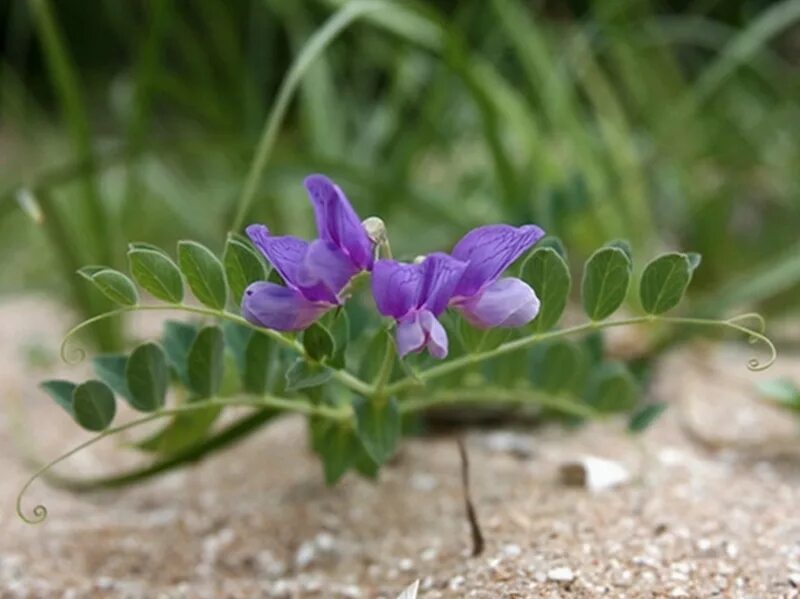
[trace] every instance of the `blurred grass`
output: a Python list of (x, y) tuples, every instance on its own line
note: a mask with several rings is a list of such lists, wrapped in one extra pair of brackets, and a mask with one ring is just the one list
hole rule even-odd
[[(705, 254), (696, 278), (697, 308), (710, 312), (754, 305), (777, 313), (795, 309), (800, 279), (800, 178), (800, 46), (800, 1), (784, 0), (756, 13), (749, 3), (696, 3), (677, 13), (662, 3), (636, 0), (623, 6), (601, 1), (534, 8), (520, 0), (413, 3), (376, 0), (253, 0), (234, 3), (202, 0), (183, 6), (166, 0), (104, 1), (91, 8), (76, 0), (11, 0), (5, 12), (0, 78), (0, 248), (7, 265), (0, 276), (0, 290), (55, 289), (71, 278), (70, 250), (79, 261), (118, 264), (128, 239), (168, 244), (190, 235), (218, 249), (229, 227), (253, 220), (267, 221), (275, 230), (308, 234), (312, 228), (299, 179), (310, 171), (322, 171), (339, 180), (362, 215), (379, 214), (386, 220), (400, 256), (448, 247), (469, 227), (490, 221), (537, 222), (564, 239), (575, 262), (608, 238), (628, 237), (641, 257), (673, 246)], [(30, 189), (62, 223), (63, 235), (38, 227), (20, 212), (14, 200), (20, 188)], [(96, 310), (95, 299), (75, 290), (84, 311)]]

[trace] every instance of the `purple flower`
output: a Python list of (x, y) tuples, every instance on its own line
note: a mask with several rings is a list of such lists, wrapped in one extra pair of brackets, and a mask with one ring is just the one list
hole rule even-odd
[(411, 352), (417, 352), (427, 348), (432, 355), (440, 359), (446, 357), (448, 350), (448, 339), (445, 330), (437, 318), (443, 312), (468, 265), (444, 253), (435, 253), (428, 256), (420, 263), (406, 264), (390, 260), (379, 260), (374, 267), (372, 277), (372, 289), (377, 308), (381, 314), (395, 318), (398, 322), (396, 335), (398, 352), (401, 357)]
[(544, 236), (544, 231), (535, 225), (526, 225), (519, 228), (501, 224), (484, 226), (472, 230), (457, 243), (452, 252), (454, 258), (468, 264), (454, 291), (449, 303), (460, 312), (465, 319), (478, 328), (503, 327), (518, 327), (530, 322), (538, 314), (540, 303), (533, 289), (520, 279), (511, 277), (499, 278), (503, 271), (534, 244)]
[(283, 278), (285, 286), (264, 281), (251, 284), (246, 290), (242, 302), (242, 314), (250, 322), (267, 328), (284, 331), (300, 330), (307, 327), (327, 311), (341, 304), (341, 292), (355, 275), (373, 267), (373, 245), (351, 205), (339, 187), (324, 175), (311, 175), (305, 179), (304, 183), (315, 212), (319, 238), (310, 242), (291, 236), (272, 236), (265, 225), (250, 225), (246, 230), (249, 237)]

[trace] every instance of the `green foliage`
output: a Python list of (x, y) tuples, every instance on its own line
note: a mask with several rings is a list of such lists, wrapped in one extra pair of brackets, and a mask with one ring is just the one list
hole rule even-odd
[(267, 279), (267, 272), (261, 259), (251, 246), (237, 236), (229, 235), (223, 255), (223, 261), (226, 279), (233, 303), (238, 306), (241, 302), (245, 290), (249, 284)]
[(601, 412), (611, 413), (629, 410), (634, 407), (638, 399), (639, 390), (632, 376), (624, 364), (617, 362), (609, 362), (598, 365), (590, 374), (587, 386), (587, 402), (593, 407)]
[(83, 277), (94, 285), (102, 294), (115, 303), (124, 306), (132, 306), (137, 304), (139, 299), (136, 289), (133, 283), (127, 276), (120, 272), (110, 268), (89, 266), (80, 269), (78, 273)]
[(201, 398), (211, 397), (215, 395), (219, 389), (222, 382), (224, 367), (224, 357), (225, 343), (222, 331), (218, 326), (206, 326), (198, 332), (189, 350), (187, 357), (187, 380), (189, 389), (197, 396)]
[(369, 456), (376, 464), (380, 465), (386, 462), (395, 452), (401, 433), (401, 419), (397, 402), (393, 397), (386, 400), (369, 400), (365, 398), (358, 398), (354, 404), (357, 435)]
[(335, 350), (335, 342), (329, 331), (321, 323), (314, 323), (307, 328), (303, 334), (303, 346), (309, 358), (316, 362), (322, 362), (333, 355)]
[(330, 380), (332, 376), (332, 372), (330, 368), (316, 363), (309, 363), (299, 357), (289, 368), (286, 372), (286, 392), (298, 391), (315, 387), (322, 385)]
[(135, 409), (142, 412), (154, 412), (164, 405), (167, 391), (169, 376), (165, 354), (159, 345), (154, 343), (146, 343), (136, 348), (128, 358), (125, 370), (126, 381), (130, 394), (129, 403)]
[(198, 327), (193, 324), (177, 321), (169, 320), (164, 323), (164, 330), (161, 339), (161, 344), (164, 350), (167, 361), (170, 367), (178, 377), (185, 385), (189, 385), (189, 380), (187, 360), (189, 355), (190, 350), (198, 332)]
[(138, 285), (147, 291), (155, 298), (172, 303), (180, 303), (183, 298), (183, 284), (180, 272), (174, 262), (163, 252), (150, 246), (131, 245), (128, 255), (131, 274)]
[(788, 378), (781, 378), (760, 382), (758, 388), (761, 395), (781, 406), (796, 412), (800, 412), (800, 388), (795, 382)]
[(126, 367), (128, 359), (126, 355), (122, 354), (105, 354), (94, 357), (92, 361), (93, 368), (98, 379), (110, 387), (116, 394), (130, 402), (130, 392), (127, 385), (126, 372)]
[(639, 433), (643, 432), (648, 428), (661, 416), (668, 406), (665, 402), (657, 402), (645, 405), (631, 416), (628, 423), (628, 431), (632, 433)]
[(541, 303), (539, 314), (531, 325), (533, 330), (539, 332), (545, 332), (556, 326), (566, 306), (571, 286), (571, 278), (568, 267), (563, 257), (553, 247), (541, 247), (532, 252), (525, 262), (522, 269), (521, 278), (529, 284), (535, 291)]
[(61, 407), (72, 416), (74, 414), (72, 402), (72, 397), (76, 384), (63, 380), (49, 380), (41, 383), (40, 388), (44, 391)]
[(228, 294), (224, 270), (221, 262), (208, 248), (194, 241), (181, 240), (178, 244), (178, 264), (195, 297), (203, 304), (213, 309), (220, 310), (224, 308)]
[[(679, 304), (685, 293), (691, 279), (693, 267), (688, 255), (677, 253), (668, 253), (660, 256), (648, 263), (642, 275), (640, 283), (640, 298), (643, 309), (650, 314), (661, 314), (673, 308)], [(695, 266), (700, 263), (697, 260)]]
[(630, 258), (627, 253), (618, 247), (608, 246), (595, 251), (585, 265), (581, 288), (582, 301), (584, 310), (591, 320), (599, 321), (608, 317), (618, 309), (625, 299), (629, 287), (632, 267)]
[(539, 388), (546, 392), (554, 395), (563, 392), (574, 389), (576, 379), (581, 376), (583, 365), (583, 356), (578, 346), (570, 341), (558, 340), (548, 344), (542, 351), (540, 359), (535, 363), (534, 381)]
[(335, 484), (353, 465), (359, 454), (359, 442), (351, 426), (347, 424), (328, 424), (322, 429), (316, 448), (322, 460), (325, 481), (329, 485)]
[(116, 404), (114, 395), (110, 388), (102, 382), (97, 380), (90, 380), (75, 387), (72, 396), (72, 408), (76, 422), (85, 429), (91, 431), (101, 431), (107, 428), (112, 422), (116, 412)]

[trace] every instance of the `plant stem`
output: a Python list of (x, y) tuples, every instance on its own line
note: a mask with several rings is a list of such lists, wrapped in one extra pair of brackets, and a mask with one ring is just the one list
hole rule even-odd
[(699, 318), (654, 316), (649, 315), (612, 321), (590, 322), (564, 329), (531, 335), (505, 343), (492, 350), (470, 354), (433, 367), (417, 374), (415, 378), (407, 377), (388, 386), (385, 391), (387, 395), (396, 393), (459, 370), (468, 366), (515, 351), (526, 348), (543, 341), (564, 337), (582, 332), (630, 325), (659, 322), (709, 327), (730, 328), (746, 334), (752, 339), (760, 340), (767, 345), (770, 351), (770, 357), (764, 364), (753, 358), (747, 363), (750, 370), (762, 370), (769, 367), (776, 360), (777, 352), (771, 341), (762, 334), (736, 323), (736, 317), (723, 321)]
[[(84, 449), (89, 447), (110, 436), (162, 418), (216, 406), (221, 407), (254, 407), (276, 411), (293, 411), (312, 416), (316, 416), (334, 420), (344, 420), (350, 417), (350, 412), (326, 406), (316, 406), (299, 399), (290, 399), (267, 395), (255, 397), (227, 398), (212, 398), (207, 400), (187, 403), (175, 407), (163, 409), (133, 421), (105, 430), (41, 467), (33, 474), (22, 488), (17, 498), (16, 507), (19, 517), (27, 523), (33, 524), (42, 522), (47, 516), (47, 508), (42, 505), (35, 506), (32, 511), (33, 517), (28, 517), (23, 513), (21, 504), (23, 496), (32, 483), (49, 472), (52, 468)], [(117, 486), (140, 479), (144, 476), (158, 473), (168, 469), (169, 465), (160, 464), (157, 468), (149, 467), (135, 476), (129, 475), (114, 478)], [(219, 442), (198, 454), (198, 447), (188, 448), (194, 457), (198, 457), (219, 446)], [(175, 465), (188, 461), (189, 457), (184, 456), (179, 461), (168, 460), (168, 464)], [(70, 486), (70, 482), (62, 479), (64, 486)], [(230, 440), (239, 436), (240, 433), (233, 436)], [(76, 482), (73, 486), (82, 486)]]
[(542, 393), (532, 389), (524, 390), (511, 390), (495, 387), (460, 389), (439, 392), (425, 397), (414, 397), (400, 402), (400, 412), (405, 413), (412, 413), (446, 405), (470, 403), (493, 405), (500, 403), (505, 403), (519, 405), (538, 405), (583, 418), (597, 418), (601, 414), (590, 406), (564, 397)]
[[(227, 311), (183, 304), (160, 304), (156, 305), (138, 305), (124, 307), (98, 315), (82, 322), (67, 332), (62, 343), (60, 352), (62, 359), (66, 362), (80, 362), (85, 356), (85, 352), (78, 347), (76, 359), (70, 360), (66, 353), (67, 343), (71, 337), (84, 328), (99, 321), (128, 312), (147, 311), (181, 311), (231, 321), (267, 336), (303, 357), (306, 357), (306, 352), (301, 343), (278, 332), (254, 325), (240, 316)], [(373, 387), (345, 370), (332, 369), (333, 377), (342, 384), (359, 394), (368, 396), (373, 392)]]

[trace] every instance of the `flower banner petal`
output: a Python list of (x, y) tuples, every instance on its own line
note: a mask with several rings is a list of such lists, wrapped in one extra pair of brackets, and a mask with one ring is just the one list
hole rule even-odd
[(452, 252), (452, 256), (469, 264), (455, 291), (456, 296), (469, 297), (479, 292), (482, 288), (496, 280), (519, 256), (545, 235), (544, 231), (536, 225), (527, 225), (519, 227), (501, 224), (484, 226), (472, 230), (457, 243)]
[(328, 178), (322, 175), (316, 174), (308, 177), (303, 181), (315, 211), (319, 237), (324, 240), (344, 249), (354, 264), (360, 269), (370, 269), (372, 265), (372, 244), (357, 215), (341, 189)]

